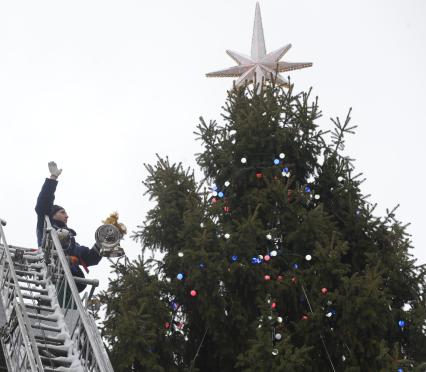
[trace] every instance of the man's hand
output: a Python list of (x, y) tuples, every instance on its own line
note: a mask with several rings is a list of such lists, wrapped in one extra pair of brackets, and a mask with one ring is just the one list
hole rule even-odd
[(48, 167), (51, 175), (50, 178), (56, 180), (61, 173), (62, 173), (62, 169), (58, 169), (57, 164), (53, 161), (52, 161), (48, 163)]

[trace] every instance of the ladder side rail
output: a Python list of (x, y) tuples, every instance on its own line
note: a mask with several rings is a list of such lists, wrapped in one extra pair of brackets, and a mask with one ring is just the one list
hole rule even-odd
[(46, 233), (49, 234), (53, 243), (59, 259), (60, 266), (70, 290), (72, 297), (77, 308), (79, 318), (80, 318), (82, 327), (80, 327), (80, 332), (84, 332), (89, 343), (92, 354), (95, 359), (100, 372), (113, 372), (112, 366), (105, 348), (101, 341), (99, 331), (94, 332), (90, 322), (89, 317), (82, 303), (75, 283), (68, 264), (56, 231), (51, 225), (49, 217), (45, 216)]
[[(34, 336), (30, 326), (31, 324), (25, 309), (23, 297), (19, 287), (19, 283), (6, 239), (3, 228), (5, 225), (5, 221), (1, 219), (0, 228), (0, 241), (2, 241), (6, 255), (4, 258), (7, 259), (3, 263), (7, 262), (9, 266), (9, 283), (11, 289), (17, 296), (19, 300), (18, 302), (14, 301), (15, 309), (18, 320), (19, 326), (21, 330), (25, 348), (30, 365), (32, 371), (36, 372), (38, 371), (42, 372), (44, 369), (39, 355), (38, 350)], [(13, 287), (10, 279), (13, 279)]]
[[(8, 357), (6, 356), (5, 355), (6, 367), (8, 371), (12, 371), (12, 366), (10, 361)], [(4, 342), (2, 338), (0, 341), (1, 341), (1, 346), (3, 350), (3, 351), (7, 350), (5, 342)]]

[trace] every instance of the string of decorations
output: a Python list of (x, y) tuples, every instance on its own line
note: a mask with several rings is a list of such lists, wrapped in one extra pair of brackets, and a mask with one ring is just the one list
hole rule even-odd
[[(309, 263), (312, 259), (311, 253), (304, 256), (293, 253), (279, 253), (277, 249), (269, 251), (269, 247), (266, 254), (254, 256), (248, 261), (243, 261), (237, 254), (233, 254), (227, 259), (232, 263), (260, 265), (269, 263), (278, 256), (296, 256), (303, 259)], [(276, 356), (280, 353), (274, 344), (282, 340), (282, 335), (276, 328), (276, 324), (281, 325), (283, 322), (283, 316), (277, 316), (271, 328), (272, 349), (271, 354)], [(223, 183), (224, 188), (220, 189), (215, 183), (211, 187), (211, 203), (215, 204), (226, 198), (226, 189), (232, 184), (228, 180)], [(280, 153), (277, 157), (273, 158), (273, 165), (280, 168), (282, 176), (288, 179), (291, 175), (289, 168), (282, 163), (285, 158), (285, 153)], [(322, 333), (320, 333), (320, 339), (331, 368), (333, 372), (337, 371), (336, 370), (329, 351)], [(309, 182), (302, 187), (303, 192), (316, 201), (320, 200), (320, 195), (315, 193)], [(277, 308), (277, 302), (272, 300), (270, 295), (268, 295), (267, 301), (270, 309), (269, 319), (273, 320), (273, 313)], [(329, 308), (325, 310), (325, 316), (330, 319), (336, 315), (336, 310), (330, 307), (333, 302), (327, 301)], [(166, 324), (166, 328), (170, 328), (175, 315), (181, 307), (172, 300), (172, 307), (173, 311), (172, 320)], [(314, 313), (312, 306), (304, 286), (302, 283), (301, 287), (311, 315)], [(186, 277), (185, 272), (180, 272), (175, 276), (179, 282), (183, 282)], [(197, 289), (191, 288), (188, 293), (192, 298), (196, 298), (198, 295)], [(326, 287), (322, 287), (320, 291), (323, 296), (327, 296), (330, 290)], [(402, 331), (406, 325), (405, 320), (399, 320), (398, 325)], [(273, 278), (270, 274), (264, 274), (263, 279), (270, 282)], [(232, 236), (228, 231), (222, 235), (225, 240), (229, 240)], [(267, 233), (265, 237), (268, 241), (274, 241), (272, 233)], [(246, 165), (248, 161), (247, 157), (243, 156), (240, 160), (241, 164)], [(295, 270), (299, 270), (299, 263), (295, 262), (290, 266)], [(310, 320), (307, 314), (303, 314), (300, 319), (304, 321)], [(255, 177), (260, 180), (264, 175), (260, 172), (256, 172)], [(293, 284), (297, 283), (297, 277), (292, 275), (291, 280)], [(283, 281), (283, 276), (277, 274), (276, 281)], [(225, 213), (230, 212), (229, 207), (225, 205), (223, 209)], [(207, 328), (197, 352), (198, 353), (206, 335)], [(181, 258), (184, 256), (183, 251), (176, 254)], [(178, 329), (183, 329), (183, 323), (178, 323)], [(200, 269), (204, 269), (204, 263), (199, 263)], [(343, 182), (344, 178), (339, 176), (338, 181)], [(289, 189), (289, 198), (294, 191)], [(404, 372), (402, 368), (398, 368), (398, 372)], [(262, 320), (260, 320), (259, 327), (262, 327)], [(342, 361), (347, 360), (343, 354)], [(225, 283), (220, 282), (223, 288)], [(350, 353), (349, 347), (345, 344), (346, 347)], [(228, 315), (227, 310), (225, 310), (225, 315)], [(199, 226), (204, 227), (203, 222)]]

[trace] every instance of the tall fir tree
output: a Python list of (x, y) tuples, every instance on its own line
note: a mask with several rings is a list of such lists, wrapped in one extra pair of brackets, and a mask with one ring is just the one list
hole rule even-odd
[(135, 234), (146, 252), (161, 252), (161, 260), (140, 258), (129, 265), (117, 264), (114, 269), (117, 277), (101, 297), (106, 306), (103, 334), (110, 346), (111, 357), (117, 371), (319, 371), (396, 371), (424, 371), (426, 367), (426, 346), (425, 267), (418, 265), (409, 252), (410, 241), (405, 228), (395, 217), (394, 209), (381, 218), (374, 216), (374, 207), (360, 191), (361, 178), (355, 174), (352, 160), (343, 154), (345, 134), (352, 132), (349, 115), (345, 121), (334, 120), (334, 132), (327, 134), (315, 123), (321, 115), (316, 100), (311, 100), (310, 93), (293, 94), (293, 90), (267, 84), (260, 89), (244, 87), (230, 91), (224, 108), (223, 125), (201, 119), (195, 136), (204, 144), (204, 151), (196, 156), (205, 178), (197, 183), (193, 172), (160, 157), (155, 165), (147, 165), (148, 176), (144, 184), (155, 205)]

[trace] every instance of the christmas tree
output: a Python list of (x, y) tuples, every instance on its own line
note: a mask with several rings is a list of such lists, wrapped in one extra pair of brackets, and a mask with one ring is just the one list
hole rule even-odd
[[(100, 298), (106, 306), (103, 334), (110, 347), (111, 359), (117, 371), (422, 371), (426, 369), (426, 347), (425, 268), (418, 265), (409, 253), (410, 241), (404, 225), (396, 219), (394, 208), (381, 218), (374, 215), (374, 206), (360, 191), (362, 181), (355, 171), (353, 161), (343, 153), (346, 135), (353, 132), (349, 113), (345, 121), (334, 120), (334, 130), (329, 134), (318, 127), (317, 120), (321, 115), (317, 100), (310, 97), (310, 92), (294, 93), (293, 86), (276, 73), (310, 65), (278, 62), (290, 46), (269, 54), (265, 51), (259, 11), (257, 10), (251, 60), (234, 58), (239, 66), (211, 74), (215, 76), (240, 75), (240, 79), (229, 93), (224, 109), (223, 124), (201, 120), (195, 135), (203, 143), (204, 151), (197, 155), (197, 162), (205, 174), (204, 180), (197, 181), (192, 170), (160, 157), (155, 165), (147, 165), (148, 177), (144, 182), (149, 196), (156, 203), (134, 236), (141, 241), (144, 253), (151, 251), (161, 253), (161, 259), (140, 257), (135, 262), (117, 263), (113, 267), (117, 276)], [(271, 64), (275, 64), (275, 73), (268, 74)]]

